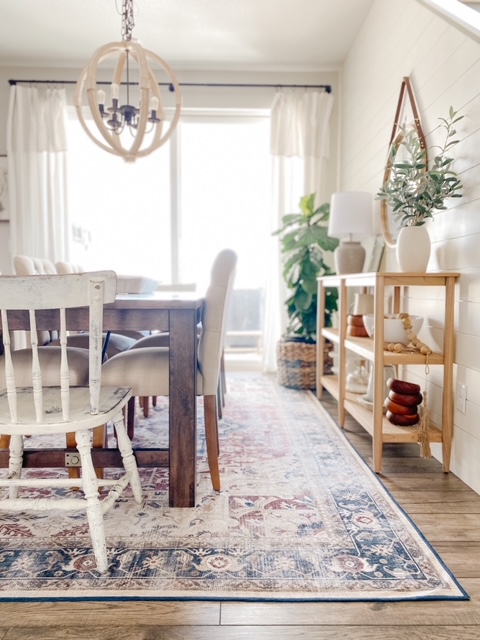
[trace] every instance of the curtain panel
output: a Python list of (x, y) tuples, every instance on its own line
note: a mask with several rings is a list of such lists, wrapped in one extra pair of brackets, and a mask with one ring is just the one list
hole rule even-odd
[(51, 89), (43, 90), (15, 85), (11, 88), (7, 129), (7, 144), (10, 202), (10, 237), (12, 257), (19, 254), (47, 258), (54, 262), (69, 259), (68, 239), (69, 231), (66, 185), (66, 153), (67, 149), (66, 122), (66, 94), (64, 89)]
[(285, 90), (279, 90), (275, 95), (271, 111), (271, 153), (275, 156), (287, 157), (312, 158), (318, 159), (328, 157), (329, 145), (329, 120), (333, 105), (333, 95), (324, 91), (316, 91), (297, 89), (293, 91)]
[[(270, 148), (273, 159), (273, 192), (272, 231), (279, 228), (285, 214), (299, 211), (298, 204), (301, 197), (311, 193), (316, 193), (316, 202), (320, 204), (329, 199), (325, 185), (325, 167), (328, 160), (330, 119), (333, 106), (333, 95), (322, 90), (297, 89), (280, 89), (276, 92), (271, 109), (271, 139)], [(271, 238), (268, 263), (269, 271), (265, 307), (264, 347), (262, 369), (267, 372), (273, 372), (277, 370), (276, 355), (276, 345), (281, 336), (285, 333), (287, 318), (285, 303), (287, 292), (282, 276), (282, 260), (277, 236)]]

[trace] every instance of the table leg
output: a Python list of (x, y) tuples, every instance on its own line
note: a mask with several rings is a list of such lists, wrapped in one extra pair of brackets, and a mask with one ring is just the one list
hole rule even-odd
[(169, 332), (169, 349), (170, 353), (169, 366), (169, 504), (172, 507), (195, 507), (196, 471), (196, 382), (197, 360), (197, 319), (195, 310), (171, 309), (170, 313)]

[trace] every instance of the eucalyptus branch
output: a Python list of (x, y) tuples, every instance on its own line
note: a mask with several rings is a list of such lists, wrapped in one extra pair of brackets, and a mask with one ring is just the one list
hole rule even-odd
[(457, 174), (452, 168), (454, 158), (449, 155), (450, 150), (460, 142), (453, 137), (457, 134), (455, 125), (463, 118), (450, 106), (448, 118), (439, 118), (440, 122), (437, 128), (445, 129), (443, 142), (439, 145), (434, 145), (429, 149), (432, 160), (427, 162), (427, 149), (422, 149), (416, 129), (411, 125), (403, 125), (399, 127), (400, 135), (399, 142), (391, 147), (388, 161), (389, 177), (377, 194), (377, 198), (386, 201), (392, 208), (393, 219), (401, 226), (422, 226), (428, 218), (433, 218), (434, 211), (446, 209), (445, 200), (449, 198), (458, 198), (462, 196), (461, 191), (463, 186)]

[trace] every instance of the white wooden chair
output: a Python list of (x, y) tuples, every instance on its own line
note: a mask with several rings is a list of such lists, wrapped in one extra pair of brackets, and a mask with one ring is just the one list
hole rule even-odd
[[(141, 488), (139, 476), (130, 441), (127, 435), (122, 412), (132, 394), (130, 388), (108, 387), (101, 384), (103, 304), (114, 301), (116, 293), (116, 277), (114, 272), (105, 271), (70, 275), (6, 276), (0, 277), (0, 304), (4, 354), (0, 359), (4, 374), (4, 383), (0, 380), (0, 432), (10, 436), (9, 475), (0, 479), (0, 487), (8, 489), (7, 495), (0, 498), (0, 510), (9, 511), (40, 510), (86, 510), (98, 572), (105, 572), (108, 567), (103, 515), (115, 502), (129, 483), (136, 501), (141, 502)], [(22, 478), (23, 440), (25, 436), (64, 434), (74, 431), (81, 464), (81, 479), (59, 478)], [(89, 307), (89, 379), (87, 385), (71, 386), (76, 382), (73, 375), (70, 381), (69, 361), (70, 352), (67, 348), (67, 311), (76, 307)], [(98, 481), (91, 456), (92, 430), (113, 420), (118, 445), (126, 471), (121, 478)], [(42, 376), (42, 349), (35, 338), (37, 334), (37, 313), (41, 310), (55, 310), (58, 326), (52, 327), (60, 331), (61, 356), (58, 360), (58, 383), (45, 386), (45, 380)], [(16, 379), (16, 352), (11, 349), (9, 318), (17, 310), (28, 311), (32, 339), (30, 384), (26, 385), (24, 367)], [(22, 497), (21, 487), (44, 489), (42, 488), (79, 487), (83, 490), (66, 497)], [(99, 486), (111, 487), (105, 498), (99, 497)], [(53, 376), (50, 369), (47, 377)]]
[[(205, 296), (205, 304), (202, 312), (201, 329), (198, 346), (197, 395), (203, 396), (207, 453), (212, 485), (215, 490), (220, 490), (218, 427), (218, 398), (217, 394), (219, 379), (227, 310), (236, 270), (237, 256), (232, 250), (226, 249), (218, 254), (212, 267), (210, 283)], [(157, 396), (169, 396), (169, 351), (168, 347), (133, 348), (115, 356), (104, 363), (102, 370), (103, 380), (109, 384), (131, 386), (134, 397)]]
[[(20, 255), (16, 255), (13, 259), (15, 274), (21, 276), (74, 273), (79, 273), (83, 271), (80, 267), (65, 262), (54, 264), (47, 259)], [(88, 350), (89, 344), (88, 332), (76, 332), (69, 332), (67, 340), (70, 355), (69, 359), (71, 375), (74, 370), (79, 384), (85, 384), (88, 380), (88, 353), (73, 353), (72, 349), (77, 351), (81, 349)], [(53, 360), (52, 372), (55, 380), (58, 371), (57, 360), (60, 344), (57, 331), (39, 331), (37, 335), (40, 346), (47, 346), (53, 351), (49, 354), (42, 349), (39, 354), (42, 359), (44, 379), (49, 370), (49, 360)], [(135, 343), (135, 339), (115, 333), (109, 333), (106, 355), (109, 357), (129, 348)], [(103, 427), (94, 432), (94, 446), (101, 447), (106, 446), (106, 431)], [(22, 354), (26, 361), (27, 375), (29, 375), (31, 357), (28, 350)], [(66, 434), (68, 448), (75, 447), (74, 434)], [(0, 440), (0, 448), (8, 448), (8, 437), (1, 435)], [(79, 477), (79, 470), (75, 468), (69, 468), (69, 476), (73, 478)], [(20, 354), (16, 353), (19, 373), (21, 372)], [(103, 470), (98, 470), (99, 478), (103, 474)], [(106, 340), (106, 333), (103, 339)]]

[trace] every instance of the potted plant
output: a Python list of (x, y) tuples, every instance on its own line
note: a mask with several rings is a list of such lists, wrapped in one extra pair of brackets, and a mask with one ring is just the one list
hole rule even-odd
[[(273, 233), (280, 239), (283, 262), (283, 275), (288, 294), (285, 302), (288, 318), (286, 333), (277, 345), (278, 378), (282, 385), (294, 388), (315, 388), (316, 374), (317, 287), (317, 276), (334, 274), (324, 258), (324, 252), (333, 252), (338, 245), (338, 240), (327, 236), (330, 204), (326, 203), (316, 207), (314, 194), (302, 196), (299, 203), (300, 212), (287, 214), (282, 218), (282, 227)], [(333, 312), (337, 310), (337, 298), (336, 289), (329, 289), (325, 305), (325, 325), (331, 326)]]
[[(432, 218), (435, 211), (446, 210), (445, 199), (461, 197), (462, 184), (452, 166), (454, 159), (448, 152), (460, 141), (453, 138), (456, 133), (455, 124), (463, 118), (450, 106), (448, 118), (440, 118), (440, 128), (444, 129), (443, 144), (432, 146), (429, 151), (414, 125), (404, 125), (399, 127), (399, 133), (390, 150), (383, 186), (376, 196), (391, 207), (393, 221), (401, 227), (397, 242), (397, 257), (402, 271), (425, 271), (427, 266), (430, 254), (430, 238), (424, 225), (427, 220)], [(433, 158), (429, 163), (428, 150)]]

